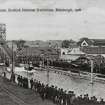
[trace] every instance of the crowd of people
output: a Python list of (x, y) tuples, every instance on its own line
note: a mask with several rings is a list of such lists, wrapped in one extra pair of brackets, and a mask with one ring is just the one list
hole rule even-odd
[[(75, 72), (76, 71), (81, 71), (90, 72), (91, 70), (89, 60), (88, 61), (86, 57), (79, 57), (77, 60), (68, 62), (67, 60), (57, 59), (56, 60), (43, 58), (39, 56), (24, 56), (22, 57), (18, 57), (16, 61), (17, 63), (21, 63), (25, 64), (31, 62), (32, 62), (32, 65), (36, 67), (39, 67), (42, 63), (43, 61), (43, 65), (46, 66), (48, 65), (51, 66), (59, 68), (62, 70), (67, 71), (71, 70)], [(103, 59), (102, 60), (102, 61), (99, 65), (99, 60), (98, 62), (96, 57), (94, 63), (94, 67), (93, 72), (96, 73), (104, 74), (105, 76), (105, 65), (104, 67), (105, 63)]]
[(20, 87), (23, 87), (28, 89), (29, 87), (28, 78), (24, 77), (23, 77), (19, 75), (17, 78), (18, 84)]
[(88, 94), (85, 94), (83, 97), (82, 95), (78, 96), (75, 95), (74, 91), (70, 91), (66, 92), (68, 91), (61, 89), (63, 88), (58, 88), (58, 87), (53, 85), (49, 86), (48, 84), (41, 83), (41, 82), (35, 79), (33, 81), (33, 78), (29, 80), (29, 81), (28, 83), (28, 79), (19, 75), (17, 78), (18, 84), (20, 86), (25, 88), (29, 88), (29, 84), (30, 84), (30, 88), (34, 90), (35, 92), (39, 94), (43, 101), (46, 99), (53, 101), (56, 105), (105, 105), (105, 101), (102, 99), (99, 100), (101, 101), (97, 101), (97, 98), (94, 96), (90, 98), (89, 98)]

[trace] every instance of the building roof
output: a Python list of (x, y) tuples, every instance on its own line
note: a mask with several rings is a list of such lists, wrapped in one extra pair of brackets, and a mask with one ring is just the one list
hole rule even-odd
[(93, 43), (93, 41), (87, 38), (82, 38), (82, 40), (81, 38), (79, 42), (77, 42), (77, 45), (81, 46), (82, 42), (85, 41), (86, 41), (88, 45), (92, 45)]
[(82, 51), (87, 54), (105, 54), (105, 47), (100, 47), (96, 46), (98, 47), (85, 47), (81, 48), (81, 52)]
[(81, 48), (74, 48), (71, 50), (72, 51), (67, 54), (74, 55), (81, 55), (86, 54), (84, 52), (79, 49)]
[(90, 39), (93, 41), (93, 45), (96, 46), (105, 46), (105, 39)]
[(83, 41), (86, 41), (88, 45), (99, 46), (105, 46), (105, 39), (94, 39), (82, 38), (82, 40), (81, 38), (79, 42), (77, 42), (79, 46), (80, 46)]

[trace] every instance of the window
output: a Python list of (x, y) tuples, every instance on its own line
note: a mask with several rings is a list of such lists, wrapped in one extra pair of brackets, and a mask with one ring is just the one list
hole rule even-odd
[(65, 52), (61, 53), (64, 55), (65, 55)]

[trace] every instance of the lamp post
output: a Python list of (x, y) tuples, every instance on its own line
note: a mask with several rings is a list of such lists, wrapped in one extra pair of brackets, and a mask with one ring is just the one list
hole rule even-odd
[(93, 72), (94, 66), (93, 59), (89, 57), (86, 58), (90, 61), (90, 63), (91, 67), (90, 65), (91, 69), (91, 82), (89, 83), (93, 84)]
[(93, 95), (93, 84), (94, 86), (93, 79), (93, 75), (94, 63), (92, 58), (88, 57), (87, 57), (90, 62), (91, 66), (91, 78), (90, 82), (91, 86), (91, 98)]
[(11, 75), (11, 81), (14, 82), (15, 82), (15, 78), (14, 69), (14, 53), (13, 48), (14, 50), (13, 44), (13, 40), (12, 43), (12, 62)]
[(93, 97), (93, 84), (94, 86), (93, 79), (93, 72), (94, 66), (93, 59), (90, 58), (91, 66), (91, 82), (90, 80), (91, 88), (91, 97)]

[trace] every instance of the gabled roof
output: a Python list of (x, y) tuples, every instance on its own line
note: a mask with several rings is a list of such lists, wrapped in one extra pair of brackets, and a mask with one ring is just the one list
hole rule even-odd
[(93, 41), (87, 38), (82, 38), (82, 40), (81, 38), (79, 42), (76, 43), (80, 46), (81, 46), (82, 42), (85, 41), (87, 41), (85, 42), (89, 45), (92, 45), (93, 43)]
[(82, 40), (81, 38), (79, 42), (76, 43), (80, 46), (81, 46), (82, 42), (85, 41), (87, 41), (85, 42), (89, 45), (98, 46), (105, 46), (105, 39), (94, 39), (82, 38)]
[(88, 46), (88, 43), (84, 40), (81, 44), (81, 46)]

